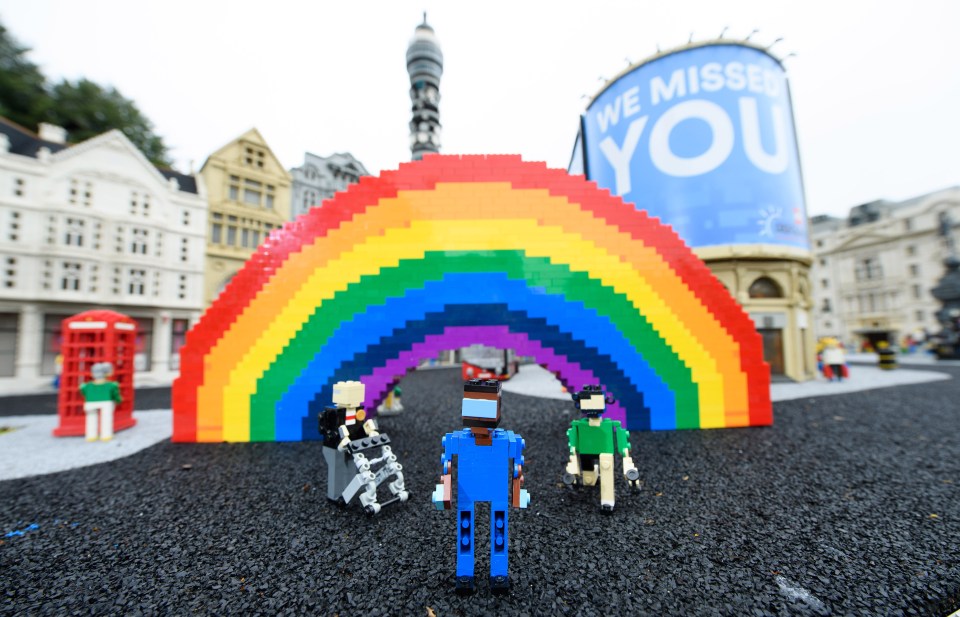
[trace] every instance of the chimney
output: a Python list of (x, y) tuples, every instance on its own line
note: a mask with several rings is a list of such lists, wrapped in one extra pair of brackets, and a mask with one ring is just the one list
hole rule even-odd
[(66, 144), (67, 131), (62, 127), (47, 123), (39, 123), (39, 136), (42, 140), (58, 144)]

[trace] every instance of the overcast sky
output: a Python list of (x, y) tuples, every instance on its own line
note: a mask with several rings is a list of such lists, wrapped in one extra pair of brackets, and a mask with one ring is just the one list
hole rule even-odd
[(840, 0), (795, 2), (698, 0), (658, 2), (484, 0), (476, 3), (396, 0), (345, 2), (275, 0), (263, 2), (0, 0), (0, 20), (21, 43), (33, 49), (30, 56), (51, 80), (84, 77), (116, 88), (136, 102), (165, 140), (179, 169), (198, 168), (209, 154), (253, 126), (258, 128), (286, 168), (301, 165), (305, 151), (323, 155), (348, 150), (374, 174), (408, 160), (409, 83), (405, 68), (405, 49), (425, 9), (441, 43), (445, 61), (441, 91), (442, 153), (515, 153), (562, 168), (567, 167), (581, 112), (607, 79), (662, 48), (716, 37), (727, 27), (726, 38), (742, 38), (757, 29), (752, 41), (770, 45), (777, 55), (797, 54), (784, 61), (791, 84), (809, 214), (846, 214), (850, 206), (879, 198), (904, 199), (960, 183), (960, 1), (889, 2)]

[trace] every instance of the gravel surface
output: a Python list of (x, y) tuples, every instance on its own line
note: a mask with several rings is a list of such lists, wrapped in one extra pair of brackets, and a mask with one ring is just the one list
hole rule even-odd
[(0, 614), (159, 614), (316, 613), (333, 615), (612, 614), (754, 615), (887, 614), (945, 615), (960, 608), (960, 404), (960, 368), (945, 368), (954, 380), (776, 404), (774, 428), (632, 434), (634, 455), (644, 486), (632, 493), (618, 477), (616, 512), (601, 515), (597, 489), (568, 490), (559, 480), (567, 457), (565, 430), (573, 415), (572, 403), (505, 393), (503, 427), (519, 432), (527, 441), (527, 485), (533, 500), (528, 510), (510, 512), (512, 592), (506, 597), (491, 596), (487, 588), (488, 519), (482, 510), (478, 527), (478, 594), (464, 598), (453, 594), (455, 513), (434, 511), (429, 498), (439, 473), (440, 437), (457, 428), (461, 388), (457, 369), (413, 373), (403, 381), (405, 414), (380, 420), (403, 464), (412, 499), (367, 519), (357, 506), (340, 507), (325, 499), (325, 471), (319, 443), (160, 444), (118, 461), (55, 474), (0, 482)]

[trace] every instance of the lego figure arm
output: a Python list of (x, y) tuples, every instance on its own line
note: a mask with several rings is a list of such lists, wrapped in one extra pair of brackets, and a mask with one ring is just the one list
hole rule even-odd
[(111, 390), (111, 398), (118, 406), (122, 401), (122, 396), (119, 388), (119, 384), (113, 381), (113, 386)]
[(571, 425), (567, 432), (570, 452), (570, 456), (563, 477), (564, 483), (568, 485), (573, 484), (581, 473), (579, 462), (579, 458), (577, 450), (578, 442), (578, 433), (575, 425)]
[(338, 434), (340, 435), (341, 439), (337, 447), (338, 451), (346, 451), (349, 444), (351, 440), (346, 426), (340, 425), (338, 428)]
[(375, 436), (379, 435), (378, 427), (374, 419), (372, 418), (364, 422), (363, 426), (365, 433), (369, 436)]
[(629, 432), (620, 426), (620, 421), (613, 421), (613, 427), (615, 432), (617, 448), (623, 457), (623, 464), (624, 476), (627, 481), (632, 487), (639, 488), (639, 473), (633, 462), (630, 452)]
[(520, 437), (508, 432), (509, 445), (508, 450), (508, 456), (513, 459), (512, 502), (513, 507), (524, 509), (529, 505), (530, 499), (528, 491), (522, 488), (524, 482), (523, 469), (524, 462), (523, 451), (525, 444), (524, 440)]
[(452, 477), (450, 471), (452, 456), (456, 453), (457, 439), (457, 435), (452, 433), (444, 436), (442, 442), (444, 449), (441, 459), (442, 472), (439, 483), (435, 487), (432, 497), (432, 501), (436, 509), (440, 510), (452, 508)]

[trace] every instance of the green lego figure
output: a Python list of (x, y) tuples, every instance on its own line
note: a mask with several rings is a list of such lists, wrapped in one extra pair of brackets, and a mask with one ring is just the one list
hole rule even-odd
[(114, 426), (114, 413), (116, 405), (122, 402), (122, 397), (117, 382), (108, 380), (113, 371), (113, 366), (110, 362), (95, 363), (91, 368), (93, 381), (82, 383), (80, 387), (81, 394), (84, 398), (85, 426), (85, 433), (86, 441), (96, 441), (98, 434), (98, 414), (99, 416), (99, 438), (103, 441), (108, 441), (112, 439)]
[(572, 395), (576, 407), (585, 417), (573, 421), (567, 432), (570, 450), (570, 458), (562, 480), (568, 485), (582, 484), (593, 487), (599, 479), (601, 507), (602, 511), (609, 513), (613, 511), (615, 503), (614, 482), (614, 452), (620, 452), (623, 458), (623, 470), (625, 478), (633, 488), (639, 488), (639, 474), (630, 455), (629, 434), (618, 421), (602, 418), (607, 403), (612, 403), (614, 399), (605, 397), (601, 387), (589, 385)]

